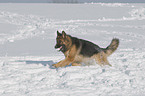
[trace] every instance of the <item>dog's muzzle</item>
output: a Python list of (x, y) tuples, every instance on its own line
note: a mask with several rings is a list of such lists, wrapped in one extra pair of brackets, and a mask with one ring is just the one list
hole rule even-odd
[(66, 51), (66, 47), (63, 43), (62, 45), (56, 45), (55, 48), (56, 50), (64, 52)]
[(56, 45), (55, 48), (56, 50), (61, 51), (63, 47), (62, 45)]

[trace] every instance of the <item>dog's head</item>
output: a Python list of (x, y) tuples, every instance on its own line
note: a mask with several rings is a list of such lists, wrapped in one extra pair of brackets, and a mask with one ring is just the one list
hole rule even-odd
[(62, 33), (59, 33), (59, 31), (57, 31), (56, 43), (55, 48), (56, 49), (60, 51), (65, 52), (68, 50), (69, 50), (69, 49), (71, 45), (72, 44), (71, 39), (63, 30)]

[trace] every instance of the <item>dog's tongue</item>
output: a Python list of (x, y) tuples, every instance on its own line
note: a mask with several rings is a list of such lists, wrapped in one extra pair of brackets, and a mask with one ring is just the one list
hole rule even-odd
[(56, 50), (60, 51), (62, 49), (62, 45), (61, 47), (56, 49)]

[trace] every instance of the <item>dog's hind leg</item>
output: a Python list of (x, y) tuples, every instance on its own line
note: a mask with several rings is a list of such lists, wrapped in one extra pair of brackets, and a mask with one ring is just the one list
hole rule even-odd
[(107, 57), (104, 57), (104, 61), (103, 59), (104, 63), (104, 65), (107, 65), (112, 66), (107, 59)]
[(100, 65), (101, 66), (107, 65), (111, 66), (112, 65), (108, 63), (110, 62), (108, 62), (106, 54), (102, 51), (102, 52), (96, 54), (92, 56), (93, 58), (94, 60), (95, 58), (96, 63)]

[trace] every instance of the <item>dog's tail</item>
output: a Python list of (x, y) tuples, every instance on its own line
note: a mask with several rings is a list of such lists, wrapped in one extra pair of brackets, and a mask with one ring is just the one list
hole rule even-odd
[(110, 55), (118, 48), (119, 44), (119, 39), (115, 38), (111, 41), (111, 42), (109, 46), (106, 47), (108, 48), (104, 48), (104, 51), (108, 57)]

